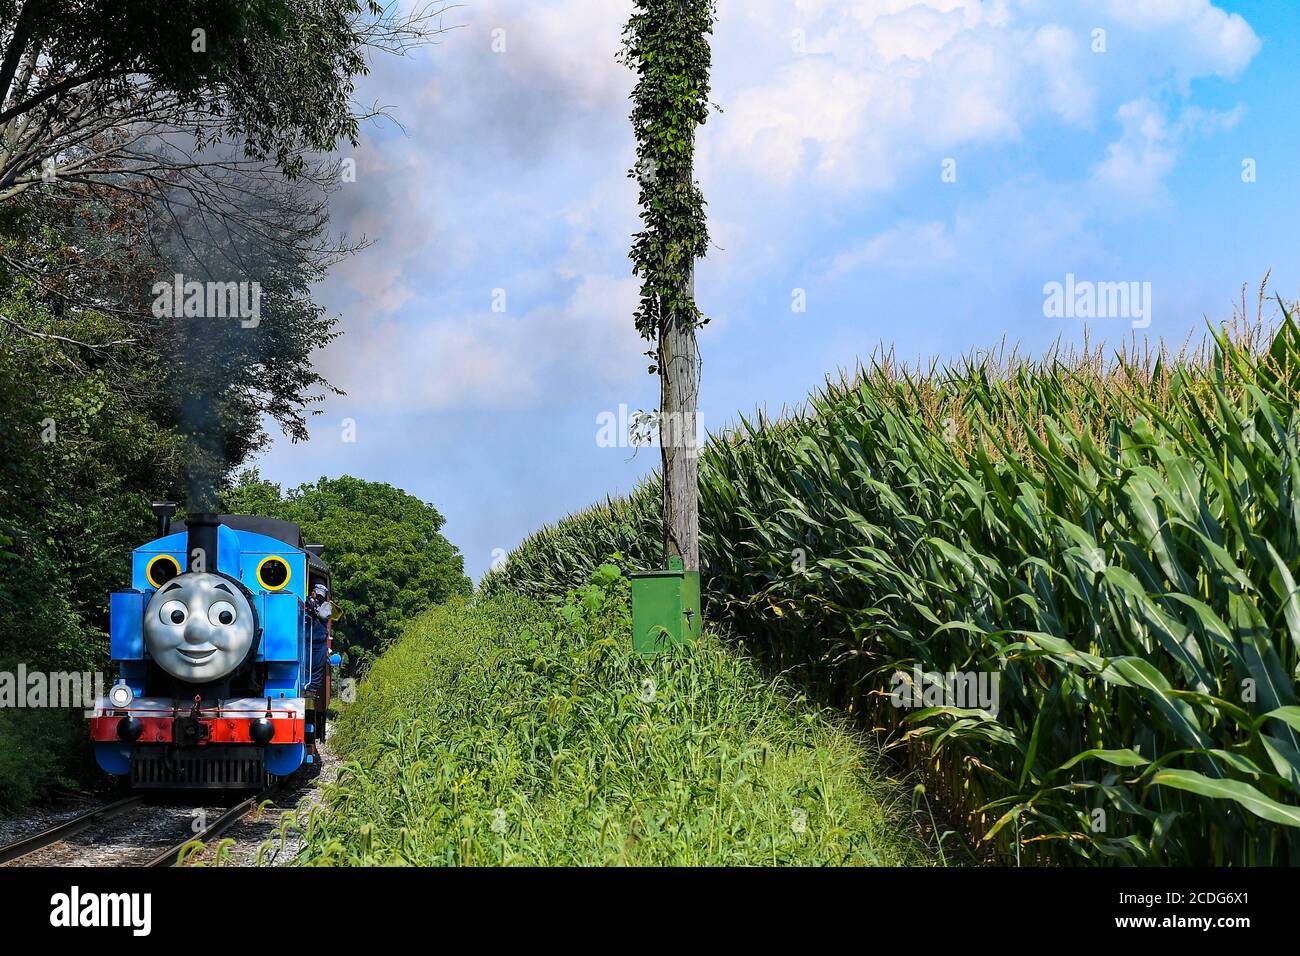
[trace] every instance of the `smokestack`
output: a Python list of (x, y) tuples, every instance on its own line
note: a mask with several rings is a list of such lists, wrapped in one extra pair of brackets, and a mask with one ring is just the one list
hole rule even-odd
[(177, 507), (174, 502), (165, 501), (151, 502), (151, 508), (157, 519), (158, 523), (157, 537), (164, 537), (169, 534), (171, 517), (175, 514)]
[(203, 512), (190, 515), (186, 518), (189, 571), (205, 571), (214, 572), (217, 567), (217, 558), (219, 515), (212, 513)]

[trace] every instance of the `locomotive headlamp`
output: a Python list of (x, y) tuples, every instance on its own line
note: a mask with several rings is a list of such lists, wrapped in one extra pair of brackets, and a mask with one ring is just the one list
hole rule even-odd
[(288, 564), (283, 558), (276, 556), (268, 556), (259, 563), (256, 574), (258, 583), (266, 590), (271, 591), (282, 590), (289, 583), (291, 576), (291, 570)]
[(134, 694), (130, 686), (124, 683), (120, 683), (113, 686), (108, 695), (110, 704), (116, 709), (124, 709), (130, 706), (134, 698)]
[(180, 574), (181, 570), (179, 562), (173, 556), (164, 554), (153, 557), (148, 563), (146, 569), (146, 578), (153, 587), (160, 588), (168, 581)]

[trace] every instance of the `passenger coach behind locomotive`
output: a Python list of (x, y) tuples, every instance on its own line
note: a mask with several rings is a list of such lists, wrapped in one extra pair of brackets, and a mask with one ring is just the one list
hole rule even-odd
[(111, 654), (119, 676), (91, 720), (91, 734), (99, 766), (141, 788), (257, 788), (271, 775), (284, 776), (318, 760), (316, 741), (323, 736), (329, 690), (330, 604), (307, 598), (331, 577), (318, 545), (303, 545), (300, 528), (288, 521), (237, 515), (194, 514), (173, 530), (169, 524), (176, 505), (158, 503), (159, 538), (132, 552), (132, 589), (111, 595)]

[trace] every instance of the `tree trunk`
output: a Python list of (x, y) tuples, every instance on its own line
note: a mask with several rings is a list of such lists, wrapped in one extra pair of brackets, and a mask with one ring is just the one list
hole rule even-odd
[[(698, 464), (697, 430), (698, 404), (698, 356), (694, 316), (675, 314), (661, 322), (658, 354), (661, 388), (659, 429), (664, 486), (663, 505), (665, 562), (672, 557), (681, 557), (685, 571), (699, 571)], [(693, 266), (686, 284), (693, 302)]]

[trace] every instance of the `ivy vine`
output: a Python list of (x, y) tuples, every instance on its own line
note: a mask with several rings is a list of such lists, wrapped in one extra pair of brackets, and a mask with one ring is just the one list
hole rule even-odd
[(621, 59), (637, 73), (630, 118), (637, 141), (637, 164), (628, 174), (639, 183), (642, 228), (632, 239), (633, 274), (643, 280), (634, 324), (644, 338), (655, 342), (668, 321), (690, 321), (698, 328), (708, 322), (695, 305), (690, 279), (694, 260), (704, 256), (709, 244), (703, 195), (693, 177), (696, 127), (706, 122), (709, 113), (710, 37), (716, 17), (715, 0), (636, 0), (634, 11), (624, 29)]

